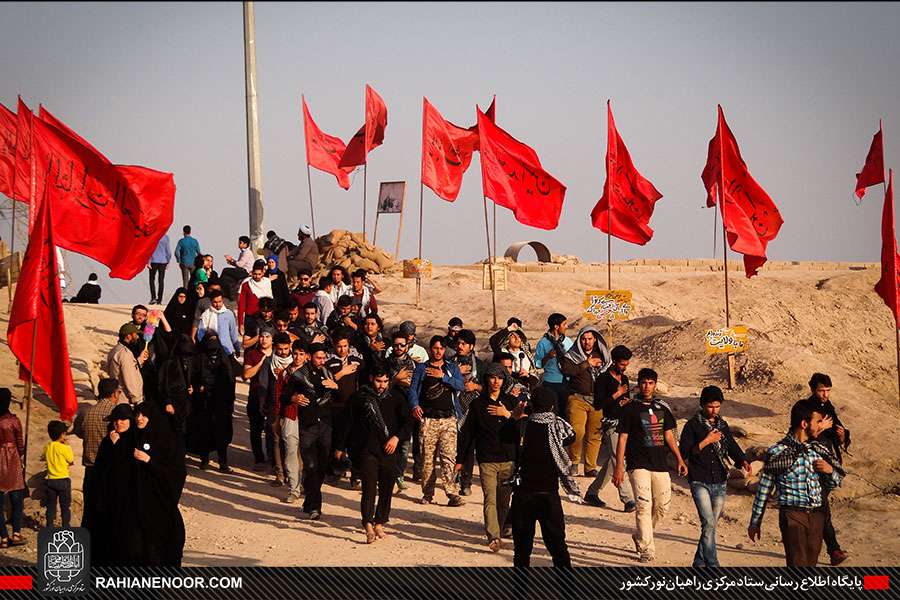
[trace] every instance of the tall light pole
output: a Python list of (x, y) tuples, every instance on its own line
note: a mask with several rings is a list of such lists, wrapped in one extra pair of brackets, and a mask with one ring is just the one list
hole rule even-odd
[(253, 1), (244, 1), (243, 5), (246, 100), (247, 143), (248, 173), (249, 235), (251, 239), (251, 245), (254, 250), (260, 249), (265, 241), (263, 234), (263, 222), (264, 212), (262, 199), (261, 168), (259, 149), (259, 137), (255, 45), (255, 23)]

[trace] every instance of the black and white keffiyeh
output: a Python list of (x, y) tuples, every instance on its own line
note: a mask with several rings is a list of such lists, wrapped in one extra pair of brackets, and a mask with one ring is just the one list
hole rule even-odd
[[(725, 421), (717, 416), (714, 422), (710, 423), (701, 409), (694, 418), (705, 428), (707, 434), (713, 431), (720, 431), (723, 435), (723, 440), (725, 433)], [(713, 444), (716, 455), (727, 474), (732, 462), (721, 440)]]
[(548, 425), (548, 436), (550, 449), (559, 473), (560, 482), (568, 494), (580, 496), (580, 490), (577, 482), (569, 473), (571, 461), (563, 442), (574, 435), (574, 430), (570, 424), (552, 412), (532, 413), (527, 419), (531, 422)]

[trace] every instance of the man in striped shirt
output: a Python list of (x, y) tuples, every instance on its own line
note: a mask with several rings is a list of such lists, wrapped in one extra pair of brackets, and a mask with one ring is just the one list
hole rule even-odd
[(844, 474), (841, 464), (828, 448), (815, 440), (821, 431), (831, 427), (831, 423), (818, 404), (808, 399), (796, 402), (791, 411), (791, 429), (787, 436), (768, 450), (752, 510), (748, 532), (751, 541), (759, 539), (762, 520), (768, 499), (774, 492), (779, 508), (779, 525), (785, 550), (787, 566), (815, 566), (822, 546), (825, 520), (824, 496), (826, 492), (840, 485)]

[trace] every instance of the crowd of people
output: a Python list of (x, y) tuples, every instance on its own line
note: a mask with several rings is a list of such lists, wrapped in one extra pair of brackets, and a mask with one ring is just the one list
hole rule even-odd
[[(361, 492), (360, 517), (367, 544), (386, 538), (393, 494), (419, 483), (421, 505), (436, 504), (439, 486), (449, 507), (462, 506), (471, 493), (475, 464), (482, 490), (485, 543), (495, 553), (512, 536), (515, 566), (529, 566), (537, 522), (555, 566), (570, 567), (560, 486), (568, 500), (606, 509), (599, 492), (612, 482), (625, 513), (635, 513), (634, 549), (640, 563), (655, 560), (654, 530), (670, 509), (673, 472), (686, 477), (702, 524), (693, 566), (717, 568), (716, 524), (723, 508), (729, 471), (752, 468), (720, 413), (725, 399), (719, 387), (704, 387), (696, 415), (685, 422), (679, 439), (672, 408), (656, 393), (657, 374), (652, 368), (639, 369), (634, 386), (627, 373), (633, 352), (623, 345), (609, 348), (597, 326), (585, 325), (570, 339), (567, 317), (553, 312), (536, 344), (526, 335), (522, 319), (513, 317), (487, 340), (488, 353), (478, 357), (476, 334), (457, 316), (449, 321), (447, 332), (419, 343), (416, 324), (406, 320), (389, 329), (379, 314), (377, 298), (382, 291), (372, 275), (335, 266), (314, 282), (318, 254), (301, 250), (312, 241), (306, 226), (298, 232), (299, 245), (291, 245), (270, 231), (263, 257), (253, 259), (246, 236), (239, 239), (239, 254), (219, 276), (186, 227), (175, 253), (185, 285), (176, 289), (154, 327), (148, 328), (150, 309), (137, 304), (110, 352), (96, 403), (76, 420), (75, 433), (84, 440), (84, 524), (94, 537), (95, 564), (180, 565), (185, 528), (178, 509), (188, 454), (196, 457), (199, 469), (232, 473), (228, 455), (234, 431), (236, 380), (249, 382), (246, 413), (255, 472), (267, 473), (285, 504), (300, 504), (306, 519), (319, 520), (327, 512), (322, 485), (346, 485)], [(809, 382), (811, 395), (792, 408), (789, 434), (767, 452), (747, 535), (758, 538), (766, 503), (773, 495), (779, 507), (779, 522), (788, 566), (814, 566), (824, 538), (833, 566), (848, 558), (836, 540), (827, 497), (842, 479), (841, 452), (851, 440), (829, 400), (831, 379), (817, 372)], [(151, 262), (151, 295), (161, 304), (164, 268)], [(14, 443), (15, 433), (4, 430), (5, 417), (0, 415), (0, 442)], [(15, 507), (14, 482), (6, 486)], [(580, 477), (591, 481), (582, 495)]]

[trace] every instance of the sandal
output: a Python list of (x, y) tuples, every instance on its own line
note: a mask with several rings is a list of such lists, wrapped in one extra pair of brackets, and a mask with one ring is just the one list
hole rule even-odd
[(0, 548), (7, 548), (10, 546), (10, 542), (9, 538), (3, 538), (1, 539), (0, 540)]
[(376, 536), (380, 539), (384, 539), (387, 535), (382, 524), (376, 524), (374, 527), (374, 531)]
[(27, 543), (20, 533), (13, 533), (8, 543), (9, 547), (24, 545)]
[(495, 553), (499, 552), (502, 546), (502, 541), (498, 538), (494, 538), (489, 544), (489, 549)]
[(366, 544), (373, 544), (376, 540), (377, 536), (371, 523), (367, 523), (365, 526), (366, 536)]

